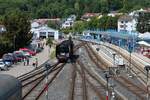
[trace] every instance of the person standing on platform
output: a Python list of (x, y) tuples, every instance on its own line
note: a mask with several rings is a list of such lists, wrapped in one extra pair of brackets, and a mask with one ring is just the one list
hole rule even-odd
[(27, 65), (29, 65), (29, 57), (27, 57)]

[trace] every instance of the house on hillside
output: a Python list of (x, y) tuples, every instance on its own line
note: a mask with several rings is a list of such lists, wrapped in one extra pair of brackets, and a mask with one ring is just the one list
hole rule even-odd
[(31, 28), (37, 28), (43, 26), (48, 26), (48, 22), (51, 21), (51, 22), (60, 23), (60, 18), (56, 18), (52, 19), (35, 19), (31, 21)]
[(42, 26), (37, 28), (33, 28), (30, 30), (33, 34), (33, 37), (34, 39), (39, 38), (46, 38), (50, 37), (55, 39), (56, 40), (60, 39), (59, 38), (59, 31), (51, 28), (47, 26)]
[(4, 25), (0, 25), (0, 33), (6, 32), (6, 27)]
[(102, 14), (98, 13), (85, 13), (81, 18), (81, 20), (87, 21), (91, 21), (89, 20), (93, 17), (98, 17)]
[(141, 8), (140, 10), (136, 10), (129, 13), (129, 15), (135, 17), (135, 18), (140, 17), (138, 16), (142, 13), (150, 13), (150, 8), (144, 9)]
[(113, 11), (109, 13), (108, 12), (107, 16), (116, 17), (114, 16), (119, 16), (123, 15), (123, 13), (119, 13), (115, 11)]
[(134, 31), (136, 31), (137, 19), (131, 16), (127, 15), (125, 15), (121, 16), (118, 20), (118, 32), (123, 31), (129, 32)]
[(67, 28), (72, 27), (76, 19), (76, 16), (74, 15), (69, 16), (68, 18), (63, 21), (61, 28)]

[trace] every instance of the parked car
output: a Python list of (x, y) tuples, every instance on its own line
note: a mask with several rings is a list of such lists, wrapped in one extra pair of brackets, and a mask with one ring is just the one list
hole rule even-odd
[(9, 54), (4, 54), (2, 58), (4, 62), (8, 67), (12, 66), (12, 64), (16, 63), (14, 56), (12, 54), (8, 53)]
[(23, 51), (14, 51), (13, 53), (15, 57), (19, 59), (19, 61), (21, 61), (25, 58), (27, 57), (24, 53)]
[(24, 56), (29, 57), (31, 57), (30, 53), (24, 50), (19, 50), (19, 52), (21, 52)]
[(37, 53), (27, 48), (21, 48), (18, 50), (22, 50), (24, 52), (28, 52), (31, 56), (35, 56), (36, 54)]
[(5, 63), (4, 63), (2, 59), (0, 59), (0, 70), (8, 70), (8, 68)]

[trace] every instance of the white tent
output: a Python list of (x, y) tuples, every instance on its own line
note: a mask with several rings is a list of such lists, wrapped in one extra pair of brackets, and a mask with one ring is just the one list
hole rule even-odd
[(150, 44), (144, 41), (139, 41), (138, 44), (141, 45), (145, 46), (150, 47)]
[(144, 34), (140, 34), (138, 37), (142, 39), (150, 39), (150, 32), (145, 32)]

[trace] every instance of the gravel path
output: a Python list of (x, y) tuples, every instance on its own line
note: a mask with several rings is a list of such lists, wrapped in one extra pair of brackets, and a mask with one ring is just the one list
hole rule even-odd
[[(49, 86), (48, 94), (49, 100), (68, 100), (69, 96), (70, 86), (71, 79), (70, 81), (71, 77), (72, 68), (71, 64), (66, 64), (63, 69), (57, 77), (53, 82), (52, 85)], [(41, 96), (40, 100), (46, 100), (44, 99), (46, 98), (44, 94), (43, 96)]]

